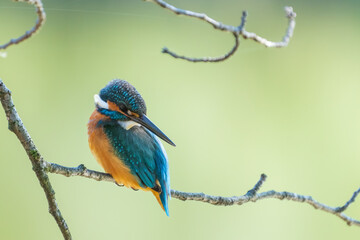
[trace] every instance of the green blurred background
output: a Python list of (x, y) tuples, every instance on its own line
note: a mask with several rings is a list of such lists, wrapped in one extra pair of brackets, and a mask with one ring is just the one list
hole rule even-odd
[[(312, 196), (316, 199), (331, 206), (343, 205), (360, 185), (360, 78), (360, 25), (359, 1), (355, 1), (209, 0), (178, 0), (169, 2), (179, 7), (202, 12), (226, 24), (239, 25), (242, 10), (249, 10), (247, 29), (275, 41), (281, 40), (287, 25), (283, 9), (285, 5), (292, 5), (298, 15), (294, 37), (287, 48), (279, 49), (268, 49), (250, 40), (243, 40), (237, 53), (227, 61), (214, 64), (192, 63), (175, 59), (161, 53), (161, 48), (166, 46), (180, 54), (191, 56), (217, 56), (223, 54), (233, 46), (232, 34), (216, 31), (209, 25), (198, 20), (177, 16), (153, 4), (139, 0), (73, 1), (45, 0), (44, 4), (47, 14), (47, 22), (39, 34), (17, 46), (7, 49), (8, 57), (0, 60), (0, 76), (13, 93), (13, 99), (19, 113), (38, 148), (46, 160), (67, 166), (76, 166), (82, 163), (91, 169), (101, 170), (88, 149), (86, 123), (94, 108), (93, 96), (114, 77), (129, 80), (139, 91), (146, 101), (150, 118), (177, 144), (176, 148), (166, 145), (170, 163), (172, 189), (228, 196), (245, 194), (255, 183), (263, 172), (269, 176), (262, 190), (285, 190)], [(350, 227), (338, 218), (305, 204), (271, 199), (239, 206), (219, 207), (197, 202), (183, 202), (173, 198), (170, 203), (170, 218), (166, 217), (151, 193), (118, 188), (112, 184), (77, 177), (71, 178), (50, 174), (59, 206), (75, 239), (299, 239), (359, 239), (359, 227)], [(47, 202), (24, 151), (15, 136), (8, 131), (5, 116), (0, 110), (0, 239), (63, 239), (48, 210)], [(37, 19), (32, 6), (0, 0), (0, 42), (4, 43), (28, 30)], [(345, 212), (353, 217), (360, 219), (359, 199)]]

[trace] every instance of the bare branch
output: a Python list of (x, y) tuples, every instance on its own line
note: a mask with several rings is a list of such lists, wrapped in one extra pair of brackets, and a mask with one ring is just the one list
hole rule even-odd
[(261, 176), (259, 180), (252, 189), (248, 191), (245, 195), (252, 197), (256, 195), (256, 194), (260, 189), (263, 184), (266, 180), (267, 176), (265, 174), (261, 174)]
[(284, 191), (285, 192), (279, 192), (272, 190), (271, 191), (263, 192), (256, 194), (251, 197), (246, 194), (241, 196), (228, 197), (216, 196), (207, 195), (203, 193), (189, 193), (174, 191), (172, 191), (172, 196), (179, 199), (184, 200), (191, 200), (209, 203), (215, 205), (227, 206), (234, 205), (241, 205), (250, 201), (255, 202), (258, 200), (273, 198), (281, 200), (285, 199), (297, 202), (303, 202), (307, 203), (315, 208), (332, 214), (339, 217), (346, 222), (349, 226), (352, 225), (360, 226), (360, 221), (352, 218), (348, 216), (343, 213), (337, 211), (338, 207), (331, 207), (325, 204), (319, 202), (312, 198), (312, 197)]
[[(258, 192), (268, 176), (262, 174), (259, 180), (252, 189), (249, 190), (246, 194), (239, 196), (228, 197), (207, 195), (203, 193), (197, 193), (183, 192), (175, 190), (171, 190), (171, 197), (184, 201), (189, 200), (198, 201), (214, 205), (221, 206), (241, 205), (250, 202), (255, 202), (258, 200), (273, 198), (282, 200), (285, 199), (297, 202), (305, 202), (317, 209), (327, 212), (339, 217), (349, 225), (353, 225), (360, 226), (360, 221), (352, 218), (339, 211), (340, 207), (331, 207), (317, 201), (310, 196), (302, 195), (285, 191), (279, 192), (273, 190), (259, 193)], [(114, 179), (108, 174), (87, 169), (83, 164), (75, 168), (71, 168), (44, 161), (44, 169), (49, 172), (63, 175), (68, 177), (73, 176), (80, 176), (96, 180), (97, 181), (105, 181), (115, 183)], [(346, 208), (342, 207), (344, 211), (355, 199), (360, 191), (359, 188), (354, 194), (350, 200), (345, 204)]]
[(41, 0), (13, 0), (16, 2), (25, 2), (35, 6), (38, 17), (34, 26), (24, 34), (17, 38), (12, 39), (8, 42), (2, 45), (0, 45), (0, 50), (2, 49), (4, 50), (10, 46), (16, 44), (17, 44), (29, 38), (38, 31), (45, 22), (46, 16)]
[(67, 177), (76, 176), (80, 176), (98, 181), (105, 181), (109, 182), (116, 183), (112, 176), (109, 174), (91, 170), (88, 169), (82, 164), (77, 167), (71, 168), (62, 166), (57, 164), (44, 161), (42, 162), (44, 170), (51, 173), (54, 173), (63, 175)]
[[(236, 27), (234, 26), (224, 24), (213, 19), (208, 16), (204, 13), (200, 13), (194, 12), (187, 10), (181, 9), (169, 4), (162, 0), (149, 0), (152, 2), (178, 15), (182, 15), (198, 19), (206, 22), (213, 26), (215, 29), (227, 32), (232, 32), (237, 39), (240, 34), (244, 39), (251, 39), (267, 47), (283, 47), (287, 46), (293, 33), (295, 26), (295, 21), (296, 13), (294, 12), (292, 7), (285, 7), (286, 16), (289, 22), (288, 27), (282, 41), (278, 42), (273, 42), (261, 37), (256, 34), (245, 30), (245, 26), (247, 14), (244, 10), (243, 12), (240, 25)], [(192, 58), (179, 55), (171, 51), (166, 48), (164, 48), (162, 52), (170, 55), (175, 58), (178, 58), (193, 62), (217, 62), (222, 61), (230, 57), (237, 50), (238, 46), (238, 40), (236, 40), (236, 44), (231, 51), (223, 56), (215, 58), (206, 57), (200, 58)]]
[[(267, 47), (274, 47), (278, 48), (285, 47), (287, 46), (289, 42), (291, 37), (293, 36), (293, 32), (295, 27), (295, 20), (296, 14), (297, 13), (293, 12), (293, 8), (289, 6), (285, 7), (286, 17), (288, 18), (289, 24), (288, 22), (288, 27), (286, 31), (286, 33), (281, 42), (273, 42), (266, 39), (255, 34), (256, 33), (247, 32), (244, 27), (240, 29), (240, 34), (246, 39), (251, 39)], [(245, 19), (243, 16), (243, 20), (242, 22), (245, 26), (246, 17), (245, 15)]]
[(9, 130), (13, 132), (17, 136), (26, 152), (31, 162), (35, 173), (46, 195), (49, 207), (49, 213), (53, 216), (59, 227), (64, 237), (64, 239), (69, 240), (71, 239), (71, 235), (68, 227), (65, 220), (62, 216), (57, 204), (55, 197), (55, 193), (52, 187), (47, 174), (43, 167), (43, 159), (36, 147), (29, 134), (23, 124), (16, 110), (12, 100), (10, 92), (0, 78), (0, 100), (5, 111), (6, 116), (8, 121), (8, 126)]
[(235, 44), (234, 46), (229, 52), (222, 56), (216, 57), (210, 57), (196, 58), (192, 58), (184, 56), (180, 56), (164, 47), (162, 51), (164, 53), (166, 53), (170, 55), (175, 58), (178, 58), (193, 62), (218, 62), (226, 60), (228, 58), (234, 54), (237, 49), (239, 45), (239, 41), (238, 36), (235, 32), (233, 35), (235, 39)]
[(160, 0), (154, 0), (150, 1), (153, 2), (162, 7), (169, 10), (178, 15), (182, 15), (199, 19), (206, 22), (210, 24), (216, 29), (223, 31), (239, 33), (239, 29), (236, 27), (230, 25), (226, 25), (213, 19), (209, 17), (204, 13), (199, 13), (181, 9), (169, 4), (164, 1)]
[(358, 190), (354, 192), (352, 197), (351, 198), (344, 206), (336, 208), (337, 213), (338, 212), (342, 212), (346, 210), (351, 203), (353, 203), (360, 192), (360, 187)]

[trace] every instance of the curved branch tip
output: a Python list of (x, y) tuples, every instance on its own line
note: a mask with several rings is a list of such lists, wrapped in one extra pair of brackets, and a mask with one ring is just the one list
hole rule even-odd
[[(44, 10), (42, 1), (40, 0), (13, 0), (16, 2), (24, 2), (32, 5), (35, 7), (36, 11), (38, 17), (35, 24), (31, 29), (26, 31), (25, 34), (24, 34), (17, 38), (13, 38), (8, 41), (8, 42), (2, 45), (0, 45), (0, 50), (4, 50), (8, 48), (9, 46), (13, 45), (18, 44), (29, 38), (38, 32), (45, 22), (46, 18), (46, 14)], [(2, 52), (0, 55), (2, 57), (6, 57), (6, 53)]]

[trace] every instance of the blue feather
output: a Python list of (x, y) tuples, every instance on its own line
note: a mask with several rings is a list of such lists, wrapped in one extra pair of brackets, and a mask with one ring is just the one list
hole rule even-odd
[(161, 191), (160, 195), (160, 199), (167, 215), (169, 216), (168, 203), (168, 198), (170, 195), (170, 187), (168, 163), (166, 152), (158, 138), (144, 127), (135, 126), (128, 130), (125, 129), (117, 124), (109, 124), (104, 126), (104, 131), (113, 147), (116, 155), (129, 167), (132, 174), (138, 177), (138, 184), (142, 187), (147, 188), (145, 187), (153, 188), (157, 186), (157, 180), (160, 184)]

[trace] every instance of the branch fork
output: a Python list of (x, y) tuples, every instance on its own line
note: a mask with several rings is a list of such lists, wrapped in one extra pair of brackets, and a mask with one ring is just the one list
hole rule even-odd
[(162, 53), (166, 53), (175, 58), (181, 59), (192, 62), (218, 62), (226, 60), (234, 54), (238, 48), (239, 44), (239, 37), (241, 36), (245, 39), (251, 39), (267, 47), (274, 47), (279, 48), (287, 46), (293, 34), (295, 27), (295, 23), (296, 13), (294, 12), (292, 7), (287, 6), (284, 8), (288, 22), (288, 27), (282, 41), (278, 42), (270, 41), (256, 34), (245, 30), (245, 25), (247, 18), (247, 12), (245, 11), (242, 12), (241, 23), (238, 27), (233, 26), (224, 24), (213, 19), (203, 13), (192, 12), (192, 11), (181, 9), (169, 4), (162, 0), (154, 0), (150, 1), (178, 15), (182, 15), (198, 19), (206, 22), (211, 25), (217, 30), (228, 32), (232, 33), (235, 40), (235, 44), (231, 50), (227, 53), (221, 56), (217, 57), (209, 57), (195, 58), (179, 55), (165, 47), (162, 49)]
[[(316, 209), (330, 213), (340, 218), (349, 225), (353, 225), (360, 226), (360, 221), (345, 215), (343, 212), (353, 203), (360, 192), (360, 188), (356, 191), (354, 193), (350, 199), (346, 204), (340, 207), (332, 207), (317, 201), (313, 197), (285, 191), (280, 192), (273, 190), (263, 192), (259, 192), (267, 178), (266, 174), (261, 174), (260, 178), (252, 189), (248, 190), (246, 194), (238, 196), (227, 197), (210, 195), (203, 193), (182, 192), (172, 189), (171, 192), (171, 197), (184, 201), (192, 200), (193, 201), (198, 201), (218, 206), (226, 206), (241, 205), (250, 202), (255, 202), (259, 200), (268, 199), (272, 198), (282, 200), (286, 199), (292, 201), (306, 203), (312, 206)], [(44, 162), (46, 171), (52, 173), (63, 175), (67, 177), (77, 176), (84, 177), (98, 181), (105, 181), (113, 183), (116, 183), (110, 174), (100, 172), (87, 169), (82, 163), (80, 166), (74, 168), (66, 167), (56, 164), (48, 162)]]

